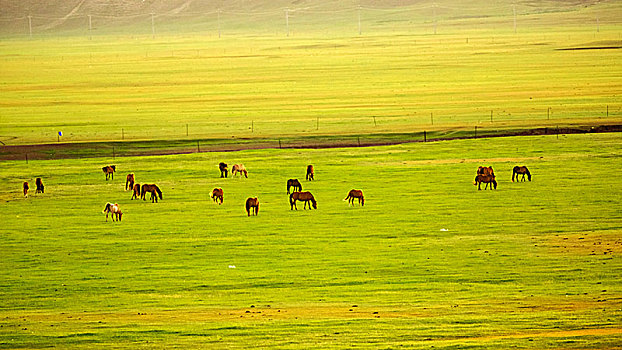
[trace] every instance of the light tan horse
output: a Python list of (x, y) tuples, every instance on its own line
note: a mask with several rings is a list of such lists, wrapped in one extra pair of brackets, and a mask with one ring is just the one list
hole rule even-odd
[[(216, 202), (220, 205), (223, 203), (224, 193), (222, 188), (214, 188), (210, 196), (212, 199), (213, 197), (214, 202)], [(218, 202), (219, 200), (219, 204)]]
[(256, 198), (248, 198), (246, 201), (246, 210), (249, 217), (251, 214), (251, 210), (252, 210), (254, 215), (257, 216), (259, 209), (259, 203), (258, 198), (254, 197)]
[(314, 180), (314, 169), (313, 165), (308, 165), (307, 168), (306, 176), (306, 180), (310, 181)]
[(354, 205), (354, 199), (358, 199), (360, 205), (363, 206), (365, 202), (363, 192), (359, 190), (352, 189), (348, 194), (348, 196), (343, 200), (349, 202), (349, 205)]
[(487, 189), (489, 184), (490, 184), (490, 189), (492, 190), (494, 184), (494, 189), (498, 188), (497, 187), (497, 183), (495, 179), (494, 175), (477, 175), (474, 181), (474, 185), (478, 185), (478, 190), (481, 190), (481, 183), (485, 183), (486, 184), (485, 189)]
[(108, 165), (110, 166), (106, 166), (102, 167), (102, 171), (104, 172), (106, 176), (106, 180), (108, 180), (110, 176), (113, 181), (114, 177), (114, 173), (116, 170), (116, 166), (114, 165)]
[(24, 197), (28, 197), (28, 194), (29, 186), (28, 182), (23, 182), (23, 191)]
[(134, 174), (132, 173), (131, 173), (126, 176), (126, 181), (125, 190), (132, 190), (134, 186), (135, 180)]
[(248, 173), (244, 165), (242, 164), (236, 164), (232, 166), (232, 171), (231, 169), (232, 175), (232, 176), (237, 175), (235, 174), (240, 173), (240, 178), (241, 176), (242, 172), (247, 179), (248, 177)]
[(122, 216), (123, 214), (118, 204), (116, 202), (115, 204), (107, 203), (103, 211), (101, 212), (106, 214), (106, 223), (108, 218), (108, 214), (111, 214), (112, 220), (114, 222), (116, 217), (116, 221), (121, 221)]
[(309, 205), (310, 210), (312, 205), (314, 209), (317, 209), (317, 203), (315, 199), (311, 193), (309, 192), (293, 192), (290, 196), (290, 202), (291, 210), (294, 210), (294, 207), (297, 211), (296, 201), (303, 201), (304, 205), (303, 209), (306, 209), (307, 203), (310, 202)]
[(136, 199), (140, 199), (141, 195), (141, 188), (140, 184), (136, 183), (135, 183), (132, 189), (133, 190), (133, 194), (131, 200)]
[(44, 185), (41, 178), (36, 178), (36, 182), (35, 180), (36, 186), (36, 194), (40, 193), (44, 193)]

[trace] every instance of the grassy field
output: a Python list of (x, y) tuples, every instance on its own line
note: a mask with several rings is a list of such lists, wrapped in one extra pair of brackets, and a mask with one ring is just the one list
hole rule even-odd
[[(321, 150), (262, 150), (116, 159), (116, 179), (106, 182), (100, 166), (112, 163), (110, 159), (93, 159), (5, 162), (0, 170), (0, 215), (3, 221), (0, 267), (0, 348), (208, 348), (247, 348), (251, 346), (282, 348), (462, 348), (613, 349), (622, 344), (622, 272), (621, 157), (622, 138), (617, 133), (451, 141), (380, 147)], [(303, 178), (306, 164), (315, 164), (317, 181), (302, 184), (318, 198), (318, 211), (290, 211), (285, 186), (287, 178)], [(165, 198), (158, 204), (130, 200), (131, 194), (123, 190), (125, 173), (134, 172), (139, 183), (152, 182), (161, 185)], [(477, 191), (472, 182), (478, 165), (493, 165), (500, 185), (496, 191)], [(217, 163), (244, 163), (249, 170), (249, 179), (219, 179)], [(22, 198), (21, 181), (43, 177), (47, 193)], [(107, 201), (120, 203), (125, 214), (122, 222), (106, 222), (101, 211)], [(351, 188), (360, 188), (367, 194), (365, 207), (349, 207), (343, 199)], [(511, 183), (511, 167), (526, 164), (533, 173), (533, 182)], [(247, 217), (242, 204), (248, 196), (258, 196), (261, 204), (258, 217)], [(208, 193), (215, 187), (223, 187), (226, 199), (222, 207), (212, 202)]]
[(529, 127), (616, 124), (622, 123), (620, 96), (622, 83), (621, 56), (616, 49), (565, 50), (558, 49), (620, 46), (619, 29), (596, 33), (585, 28), (567, 28), (551, 32), (539, 30), (519, 33), (472, 30), (440, 35), (403, 35), (396, 33), (355, 37), (238, 37), (221, 39), (201, 36), (172, 36), (163, 38), (97, 37), (91, 41), (82, 37), (0, 41), (0, 141), (10, 145), (58, 142), (58, 131), (63, 131), (62, 142), (230, 138), (301, 137), (305, 136), (460, 130), (473, 127), (510, 129)]

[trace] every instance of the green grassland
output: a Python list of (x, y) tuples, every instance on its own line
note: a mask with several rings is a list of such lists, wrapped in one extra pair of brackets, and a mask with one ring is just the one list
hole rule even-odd
[[(463, 130), (475, 127), (509, 129), (525, 127), (620, 124), (622, 117), (620, 100), (622, 68), (620, 49), (562, 50), (572, 48), (620, 47), (620, 24), (611, 13), (620, 13), (620, 2), (606, 2), (586, 8), (576, 6), (567, 11), (546, 12), (555, 6), (521, 11), (517, 33), (513, 33), (511, 6), (494, 7), (482, 18), (475, 16), (477, 6), (458, 8), (439, 2), (437, 35), (432, 34), (429, 13), (397, 8), (385, 11), (367, 11), (362, 14), (364, 29), (359, 36), (354, 22), (350, 31), (320, 31), (344, 28), (342, 22), (314, 23), (329, 15), (320, 11), (291, 17), (291, 36), (284, 35), (281, 10), (278, 20), (260, 19), (278, 27), (278, 31), (255, 31), (237, 24), (237, 31), (218, 38), (213, 28), (186, 32), (174, 26), (192, 22), (160, 18), (158, 35), (125, 28), (123, 34), (84, 35), (18, 37), (0, 41), (0, 140), (8, 145), (56, 143), (58, 130), (64, 132), (63, 142), (101, 141), (291, 137)], [(410, 27), (405, 19), (412, 15), (417, 24)], [(597, 33), (595, 18), (601, 18), (602, 25)]]
[[(113, 160), (100, 158), (22, 162), (6, 161), (0, 170), (0, 216), (2, 220), (0, 272), (0, 348), (247, 348), (251, 346), (281, 348), (498, 348), (603, 349), (619, 348), (622, 341), (622, 278), (621, 153), (619, 133), (463, 140), (378, 147), (306, 150), (262, 150), (116, 159), (118, 173), (113, 181), (106, 181), (100, 168)], [(306, 164), (315, 164), (317, 181), (302, 183), (318, 199), (318, 210), (290, 211), (285, 186), (287, 178), (303, 179)], [(130, 200), (131, 193), (124, 191), (124, 174), (135, 172), (138, 183), (158, 183), (165, 198), (157, 204)], [(496, 191), (478, 191), (472, 183), (478, 165), (493, 165), (500, 185)], [(217, 163), (245, 163), (250, 177), (220, 179)], [(21, 181), (43, 177), (47, 193), (21, 197)], [(107, 201), (119, 203), (124, 212), (123, 222), (106, 222), (101, 210)], [(511, 183), (511, 167), (526, 164), (533, 173), (533, 182)], [(363, 189), (367, 197), (365, 207), (349, 207), (343, 199), (351, 188)], [(243, 200), (256, 195), (261, 203), (258, 217), (247, 217)], [(224, 205), (216, 205), (208, 196), (214, 186), (225, 189)]]

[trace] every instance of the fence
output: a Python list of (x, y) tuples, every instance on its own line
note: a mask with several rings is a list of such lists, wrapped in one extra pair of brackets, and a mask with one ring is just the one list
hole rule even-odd
[(169, 9), (148, 9), (137, 7), (132, 14), (120, 16), (113, 13), (86, 12), (78, 7), (65, 15), (53, 16), (46, 14), (28, 14), (12, 17), (0, 17), (0, 36), (43, 36), (61, 33), (73, 35), (126, 34), (155, 37), (159, 35), (187, 33), (194, 33), (220, 37), (224, 35), (270, 35), (289, 36), (298, 33), (334, 32), (346, 36), (388, 31), (435, 34), (465, 28), (493, 28), (498, 31), (518, 33), (525, 26), (551, 25), (546, 16), (559, 16), (558, 26), (565, 22), (580, 23), (598, 32), (603, 26), (620, 23), (610, 10), (601, 10), (597, 7), (591, 12), (585, 11), (582, 4), (563, 7), (536, 6), (494, 3), (484, 7), (471, 6), (465, 4), (426, 2), (417, 5), (386, 8), (334, 4), (330, 7), (311, 6), (299, 8), (276, 8), (259, 11), (241, 7), (216, 9), (211, 8)]

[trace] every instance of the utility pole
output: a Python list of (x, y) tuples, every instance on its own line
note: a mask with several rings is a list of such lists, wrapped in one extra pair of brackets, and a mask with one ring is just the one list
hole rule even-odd
[(434, 30), (434, 32), (435, 36), (437, 33), (437, 17), (436, 19), (437, 13), (437, 6), (436, 2), (434, 2), (433, 11)]
[(32, 16), (29, 15), (28, 17), (29, 27), (29, 37), (32, 38)]
[(220, 19), (220, 15), (221, 11), (219, 8), (217, 13), (218, 15), (217, 19), (218, 33), (218, 37), (221, 38), (221, 32)]
[(361, 5), (359, 5), (358, 8), (358, 33), (360, 36), (362, 32), (361, 25)]
[(92, 40), (92, 16), (90, 15), (88, 15), (89, 32), (89, 40)]
[(288, 38), (290, 34), (289, 27), (289, 8), (286, 8), (285, 12), (286, 22), (286, 26), (287, 36)]
[(151, 19), (152, 35), (152, 39), (155, 39), (155, 28), (154, 17), (154, 13), (151, 13)]
[(517, 21), (516, 8), (514, 2), (512, 6), (513, 10), (513, 20), (514, 32), (516, 35), (517, 31)]

